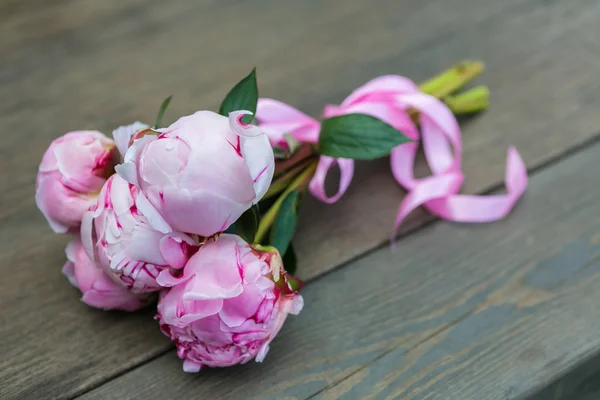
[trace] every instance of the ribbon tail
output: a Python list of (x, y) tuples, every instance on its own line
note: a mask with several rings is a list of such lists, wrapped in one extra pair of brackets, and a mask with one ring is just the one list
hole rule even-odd
[(442, 199), (434, 200), (425, 205), (429, 210), (441, 218), (457, 222), (478, 223), (483, 223), (496, 221), (505, 217), (514, 207), (527, 188), (528, 180), (526, 168), (519, 154), (515, 148), (511, 147), (508, 151), (507, 166), (505, 176), (505, 185), (507, 189), (507, 193), (503, 195), (480, 196), (476, 195), (455, 195)]
[(393, 230), (390, 239), (393, 246), (399, 227), (406, 217), (415, 209), (434, 200), (444, 198), (457, 192), (462, 184), (463, 180), (462, 174), (458, 173), (452, 173), (439, 176), (434, 176), (424, 179), (411, 191), (404, 198), (399, 207), (396, 217)]

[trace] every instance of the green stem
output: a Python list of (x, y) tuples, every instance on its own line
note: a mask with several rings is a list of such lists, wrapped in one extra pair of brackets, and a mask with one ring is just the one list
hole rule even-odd
[(255, 237), (254, 243), (260, 243), (272, 225), (286, 196), (293, 191), (299, 188), (308, 180), (312, 177), (317, 167), (318, 161), (313, 161), (305, 170), (296, 177), (279, 197), (271, 207), (264, 215), (261, 219)]
[(267, 199), (284, 191), (289, 183), (302, 171), (313, 161), (310, 159), (306, 159), (299, 163), (292, 168), (287, 171), (282, 175), (274, 179), (265, 195), (264, 194), (263, 199)]
[(419, 86), (422, 91), (439, 99), (445, 98), (459, 89), (482, 73), (485, 65), (479, 61), (462, 61), (451, 68), (432, 78), (424, 82)]
[(476, 113), (486, 109), (489, 107), (489, 89), (485, 86), (481, 85), (452, 96), (449, 96), (443, 99), (446, 104), (454, 114), (465, 114)]
[(300, 146), (288, 159), (277, 161), (275, 167), (274, 179), (275, 179), (282, 175), (287, 171), (293, 168), (316, 155), (313, 149), (311, 144), (306, 143)]

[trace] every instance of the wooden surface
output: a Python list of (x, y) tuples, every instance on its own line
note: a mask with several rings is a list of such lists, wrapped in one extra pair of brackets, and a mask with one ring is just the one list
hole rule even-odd
[[(581, 181), (595, 188), (600, 187), (600, 177), (596, 168), (600, 152), (600, 144), (533, 176), (527, 197), (511, 218), (493, 225), (476, 227), (436, 224), (404, 239), (396, 251), (385, 248), (358, 260), (312, 283), (305, 292), (307, 302), (304, 312), (288, 321), (264, 363), (227, 370), (208, 371), (199, 375), (181, 373), (177, 356), (173, 351), (88, 393), (83, 399), (165, 398), (170, 384), (182, 398), (198, 397), (275, 399), (286, 398), (358, 399), (363, 398), (412, 398), (478, 400), (514, 398), (544, 384), (600, 346), (600, 292), (594, 289), (600, 285), (600, 216), (598, 212), (598, 189), (590, 190)], [(556, 191), (556, 181), (563, 183)]]
[[(219, 382), (250, 379), (269, 383), (269, 397), (312, 395), (324, 389), (322, 397), (371, 389), (385, 397), (386, 390), (421, 390), (431, 398), (445, 392), (418, 374), (430, 368), (427, 378), (436, 379), (435, 356), (422, 360), (419, 352), (445, 353), (454, 376), (441, 368), (439, 382), (452, 378), (451, 387), (468, 394), (467, 379), (485, 382), (485, 372), (495, 368), (480, 350), (492, 333), (473, 338), (474, 349), (456, 348), (464, 359), (484, 357), (482, 373), (452, 365), (455, 344), (444, 336), (476, 325), (454, 323), (479, 303), (458, 302), (476, 280), (490, 292), (499, 267), (487, 260), (505, 251), (505, 275), (527, 270), (516, 261), (537, 254), (547, 242), (532, 249), (513, 237), (512, 228), (548, 237), (559, 223), (569, 235), (584, 235), (579, 229), (594, 223), (593, 218), (574, 225), (570, 209), (560, 202), (541, 209), (531, 203), (534, 188), (510, 219), (487, 227), (440, 224), (416, 231), (401, 241), (396, 256), (383, 249), (322, 278), (322, 274), (385, 243), (402, 193), (389, 174), (386, 160), (360, 165), (348, 195), (331, 207), (311, 200), (304, 208), (296, 247), (300, 254), (299, 275), (313, 280), (306, 289), (307, 309), (290, 321), (264, 365), (206, 372), (195, 378), (182, 374), (179, 361), (168, 351), (171, 347), (151, 318), (153, 310), (132, 314), (98, 312), (85, 307), (60, 273), (67, 238), (52, 234), (33, 202), (34, 178), (41, 155), (51, 139), (67, 131), (82, 128), (110, 129), (135, 120), (150, 120), (163, 97), (175, 94), (167, 120), (203, 108), (214, 108), (232, 84), (257, 64), (261, 94), (286, 101), (316, 116), (326, 102), (340, 102), (353, 88), (382, 73), (402, 73), (420, 81), (463, 58), (482, 58), (488, 67), (482, 80), (492, 89), (492, 110), (464, 125), (465, 191), (480, 192), (498, 187), (502, 180), (507, 145), (516, 145), (530, 169), (542, 169), (535, 187), (567, 197), (561, 184), (544, 184), (544, 168), (555, 159), (580, 157), (580, 150), (599, 135), (600, 83), (597, 78), (600, 2), (588, 0), (557, 1), (393, 0), (302, 1), (284, 0), (227, 1), (85, 0), (51, 0), (24, 2), (0, 1), (0, 117), (5, 134), (0, 144), (0, 295), (0, 398), (65, 398), (84, 393), (122, 374), (116, 381), (135, 394), (143, 390), (144, 370), (156, 383), (168, 376), (181, 382), (183, 393), (216, 396)], [(558, 293), (527, 315), (507, 312), (505, 322), (497, 322), (499, 331), (535, 314), (542, 323), (551, 308), (570, 310), (595, 298), (578, 299), (572, 291), (583, 290), (574, 284), (552, 288)], [(361, 302), (333, 303), (337, 291), (361, 283)], [(403, 227), (406, 233), (432, 219), (423, 212), (415, 212)], [(544, 353), (537, 358), (548, 363), (547, 377), (562, 372), (564, 367), (548, 358), (554, 353)], [(395, 283), (412, 290), (401, 296), (390, 286), (383, 302), (379, 285)], [(551, 272), (575, 281), (578, 273), (559, 263)], [(89, 396), (114, 395), (116, 383), (109, 383)], [(265, 394), (245, 382), (233, 394)], [(595, 186), (570, 180), (580, 194), (574, 203)], [(417, 361), (417, 366), (390, 365), (396, 357)], [(466, 281), (449, 287), (442, 279), (465, 275)], [(478, 255), (473, 240), (488, 244), (487, 255)], [(582, 342), (574, 341), (570, 350), (588, 354)], [(549, 345), (565, 344), (561, 335), (547, 338)], [(545, 211), (546, 222), (530, 219)], [(432, 293), (419, 293), (414, 287), (434, 289)], [(433, 240), (431, 230), (446, 232)], [(519, 217), (538, 225), (524, 226)], [(396, 333), (373, 341), (374, 335)], [(560, 249), (566, 243), (550, 239)], [(527, 389), (522, 381), (516, 392)], [(510, 240), (514, 248), (501, 247)], [(153, 394), (162, 394), (155, 384)], [(403, 251), (410, 246), (415, 254)]]

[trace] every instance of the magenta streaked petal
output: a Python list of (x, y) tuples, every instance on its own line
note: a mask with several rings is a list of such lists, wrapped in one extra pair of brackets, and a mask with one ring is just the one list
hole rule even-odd
[(233, 132), (243, 137), (257, 137), (265, 134), (256, 126), (251, 124), (247, 124), (242, 121), (242, 118), (246, 115), (253, 115), (253, 113), (249, 111), (245, 110), (240, 110), (238, 111), (234, 111), (229, 113), (229, 124)]
[(253, 202), (255, 204), (262, 198), (270, 186), (274, 172), (274, 154), (267, 137), (263, 136), (254, 137), (250, 138), (242, 137), (240, 142), (241, 144), (241, 151), (253, 181), (255, 196)]
[(139, 193), (136, 199), (136, 205), (140, 213), (146, 217), (150, 226), (160, 232), (165, 233), (169, 233), (173, 231), (173, 230), (153, 205), (151, 204), (143, 193)]

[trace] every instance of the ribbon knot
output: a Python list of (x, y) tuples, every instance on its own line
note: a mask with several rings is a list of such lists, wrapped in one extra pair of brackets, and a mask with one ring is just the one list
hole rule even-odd
[[(394, 225), (393, 237), (407, 215), (418, 207), (423, 206), (431, 213), (443, 219), (459, 222), (492, 222), (505, 217), (512, 209), (527, 187), (528, 181), (526, 168), (517, 150), (512, 146), (508, 150), (505, 178), (506, 194), (484, 196), (458, 194), (465, 178), (461, 169), (462, 155), (462, 143), (460, 127), (453, 114), (443, 102), (434, 97), (424, 93), (409, 79), (401, 76), (388, 75), (377, 78), (356, 89), (339, 105), (325, 105), (323, 113), (324, 118), (354, 113), (368, 114), (382, 120), (400, 131), (415, 142), (403, 144), (393, 149), (390, 156), (391, 168), (394, 178), (408, 193), (400, 204)], [(287, 149), (284, 134), (290, 134), (299, 142), (317, 144), (321, 124), (316, 120), (286, 104), (272, 99), (261, 98), (258, 102), (257, 115), (259, 126), (269, 137), (272, 146)], [(334, 158), (322, 155), (314, 175), (309, 184), (309, 189), (316, 198), (330, 204), (339, 200), (349, 187), (354, 173), (354, 161), (350, 159)], [(337, 193), (329, 197), (325, 192), (324, 184), (329, 169), (337, 164), (340, 170), (340, 180)], [(414, 162), (420, 144), (431, 171), (430, 177), (414, 178)], [(419, 129), (411, 117), (411, 110), (418, 113)]]

